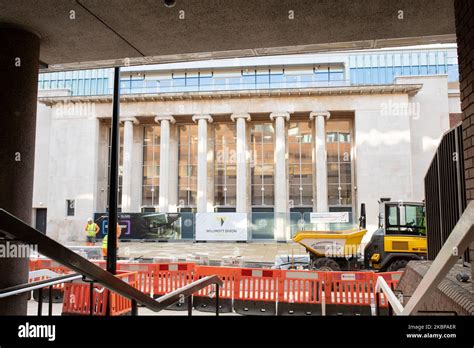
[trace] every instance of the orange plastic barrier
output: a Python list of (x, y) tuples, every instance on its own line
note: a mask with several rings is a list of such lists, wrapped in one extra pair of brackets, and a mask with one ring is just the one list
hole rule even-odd
[(325, 272), (325, 284), (324, 289), (326, 308), (326, 315), (341, 315), (347, 313), (354, 315), (371, 315), (371, 304), (374, 300), (374, 293), (373, 272)]
[[(199, 266), (198, 266), (195, 267), (193, 280), (196, 281), (210, 275), (217, 275), (222, 280), (223, 284), (219, 290), (219, 312), (224, 313), (232, 312), (233, 304), (232, 306), (232, 301), (234, 293), (235, 274), (238, 269), (230, 267)], [(215, 294), (215, 286), (209, 286), (197, 292), (193, 297), (193, 305), (198, 310), (208, 312), (214, 312), (216, 303)]]
[(234, 295), (234, 310), (238, 313), (245, 314), (276, 315), (276, 304), (278, 297), (278, 281), (282, 270), (262, 269), (241, 268), (236, 270), (235, 274)]
[(194, 263), (169, 263), (165, 264), (153, 264), (153, 296), (160, 296), (173, 291), (193, 282)]
[[(143, 292), (151, 296), (153, 293), (153, 275), (155, 268), (156, 264), (144, 263), (128, 263), (119, 261), (117, 264), (117, 270), (135, 272), (137, 272), (137, 281), (138, 283), (137, 288)], [(99, 260), (97, 261), (91, 261), (100, 267), (106, 270), (106, 261)]]
[(325, 272), (309, 271), (300, 271), (289, 270), (285, 271), (281, 271), (278, 283), (278, 302), (277, 315), (321, 315), (322, 310), (321, 306), (323, 293), (322, 287), (325, 276)]
[[(374, 273), (373, 276), (374, 292), (375, 290), (375, 285), (378, 277), (383, 277), (384, 279), (391, 288), (393, 290), (395, 290), (403, 272), (384, 272), (382, 273)], [(385, 297), (383, 293), (378, 293), (379, 299), (379, 303), (380, 307), (384, 308), (388, 308), (388, 302)]]
[[(62, 314), (65, 315), (90, 315), (91, 304), (90, 297), (90, 284), (82, 282), (74, 282), (65, 284), (65, 289)], [(93, 315), (100, 316), (106, 316), (107, 303), (110, 295), (110, 314), (114, 316), (126, 314), (131, 311), (131, 301), (124, 297), (108, 290), (99, 285), (94, 284), (94, 288), (92, 302)], [(118, 271), (117, 277), (137, 288), (137, 272), (132, 272)]]
[(35, 259), (34, 260), (30, 259), (29, 262), (29, 270), (30, 272), (36, 270), (37, 265), (37, 261), (39, 260)]
[(151, 296), (153, 293), (153, 275), (155, 267), (155, 264), (139, 263), (118, 263), (117, 268), (122, 271), (135, 272), (137, 273), (137, 288), (141, 291)]
[[(34, 271), (38, 270), (47, 269), (61, 275), (72, 273), (70, 269), (50, 259), (39, 259), (32, 261), (30, 259), (30, 271)], [(53, 285), (52, 297), (54, 302), (62, 302), (62, 298), (64, 289), (64, 283)], [(29, 280), (31, 282), (44, 280), (50, 278), (46, 277), (36, 277)], [(43, 291), (43, 295), (44, 299), (49, 299), (49, 290), (48, 288)], [(38, 296), (38, 290), (35, 290), (33, 295), (36, 300)]]

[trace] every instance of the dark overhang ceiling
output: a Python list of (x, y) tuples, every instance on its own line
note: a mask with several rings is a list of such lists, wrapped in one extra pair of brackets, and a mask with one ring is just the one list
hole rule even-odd
[[(173, 8), (166, 8), (161, 0), (0, 0), (0, 23), (14, 24), (38, 33), (41, 37), (41, 61), (48, 65), (51, 70), (56, 70), (118, 65), (166, 62), (214, 58), (237, 57), (346, 49), (359, 49), (442, 42), (454, 42), (455, 36), (453, 0), (177, 0)], [(403, 19), (399, 19), (399, 11), (403, 11)], [(291, 10), (295, 19), (289, 19)], [(178, 18), (184, 14), (184, 19)]]

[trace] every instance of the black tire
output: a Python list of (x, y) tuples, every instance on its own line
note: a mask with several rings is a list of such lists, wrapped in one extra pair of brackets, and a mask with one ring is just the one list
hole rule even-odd
[(397, 260), (391, 263), (387, 269), (388, 272), (403, 271), (404, 271), (408, 263), (408, 260), (404, 259), (399, 259), (401, 260)]
[(311, 268), (312, 270), (325, 271), (341, 271), (341, 269), (339, 265), (335, 260), (328, 258), (315, 258), (311, 263)]

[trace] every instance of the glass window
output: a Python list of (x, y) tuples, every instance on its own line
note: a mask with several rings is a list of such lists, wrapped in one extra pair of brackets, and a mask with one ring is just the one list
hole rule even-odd
[(273, 124), (269, 122), (267, 123), (252, 124), (250, 133), (251, 143), (251, 194), (252, 206), (273, 206), (274, 164), (274, 147), (273, 143), (274, 135), (274, 131)]
[(196, 205), (197, 189), (197, 165), (198, 129), (196, 124), (191, 124), (189, 125), (182, 125), (178, 126), (179, 140), (179, 160), (178, 185), (179, 189), (178, 198), (180, 207), (193, 207)]
[(152, 126), (145, 126), (143, 129), (143, 166), (142, 189), (142, 206), (149, 207), (157, 207), (159, 204), (159, 177), (160, 155), (160, 125), (154, 125)]
[(306, 121), (290, 122), (288, 129), (288, 151), (289, 157), (288, 162), (289, 184), (289, 194), (290, 203), (293, 207), (300, 206), (312, 205), (313, 188), (312, 190), (313, 172), (312, 147), (312, 122)]
[(215, 125), (214, 144), (214, 174), (215, 196), (215, 206), (235, 206), (236, 202), (236, 136), (235, 123), (223, 123)]
[(353, 202), (352, 199), (352, 163), (351, 159), (352, 141), (352, 121), (343, 119), (331, 119), (327, 122), (326, 129), (326, 143), (328, 170), (328, 198), (330, 206), (351, 206)]

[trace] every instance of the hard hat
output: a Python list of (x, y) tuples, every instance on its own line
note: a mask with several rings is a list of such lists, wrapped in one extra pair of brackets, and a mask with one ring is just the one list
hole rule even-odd
[(93, 222), (93, 220), (94, 219), (90, 218), (86, 221), (91, 222)]

